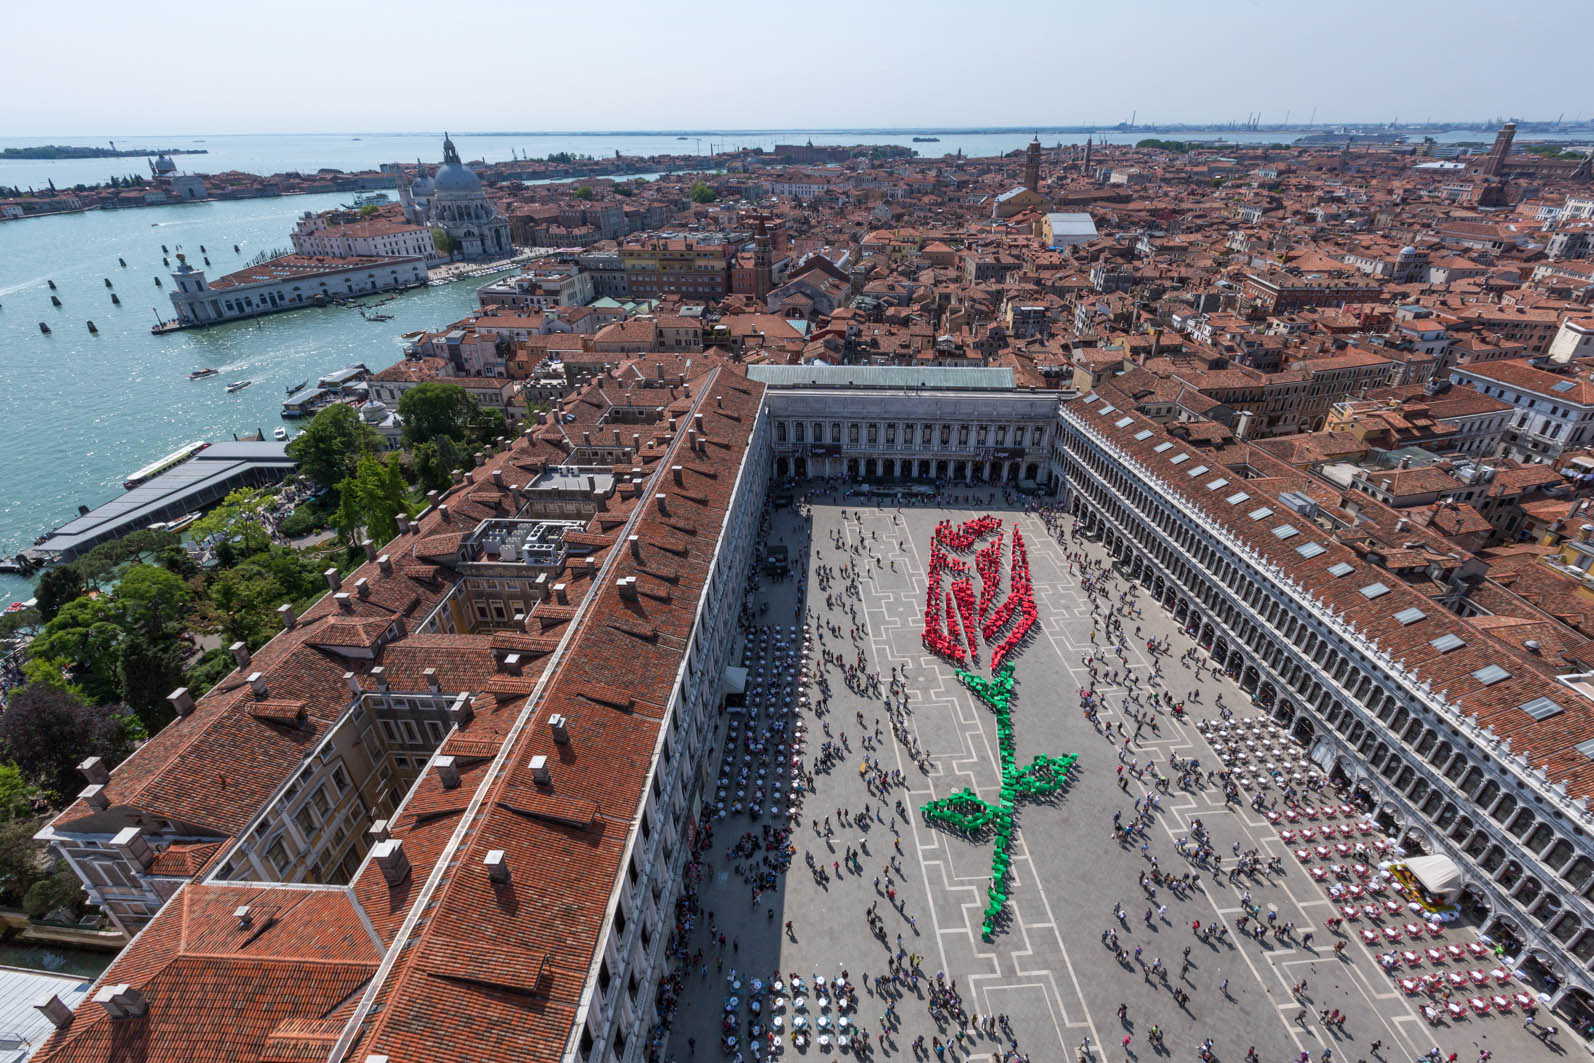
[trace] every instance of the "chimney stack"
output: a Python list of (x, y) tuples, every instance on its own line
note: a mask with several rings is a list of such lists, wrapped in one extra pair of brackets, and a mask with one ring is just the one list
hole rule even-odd
[(109, 773), (103, 758), (96, 756), (91, 756), (78, 764), (78, 770), (90, 784), (104, 785), (109, 779)]
[(640, 562), (642, 559), (642, 554), (640, 537), (636, 535), (630, 535), (627, 540), (629, 545), (631, 554), (634, 559)]
[(247, 905), (241, 905), (235, 908), (234, 914), (239, 929), (245, 929), (249, 928), (252, 922), (251, 908)]
[(657, 508), (660, 514), (668, 515), (669, 511), (668, 506), (667, 495), (663, 493), (657, 493), (655, 497)]
[(369, 538), (363, 538), (360, 544), (367, 562), (375, 560), (377, 556), (374, 542)]
[(402, 840), (390, 838), (378, 843), (372, 850), (373, 858), (381, 870), (385, 881), (391, 886), (401, 885), (410, 875), (410, 866), (407, 856), (402, 849)]
[(492, 473), (492, 481), (495, 486), (502, 487), (504, 484), (504, 478), (502, 468), (495, 468)]
[(296, 624), (296, 615), (292, 605), (289, 603), (284, 603), (278, 607), (277, 611), (282, 623), (283, 630), (291, 630)]
[(434, 508), (439, 504), (440, 498), (440, 492), (435, 489), (427, 491), (426, 497), (430, 506)]
[(494, 883), (502, 884), (509, 883), (511, 876), (509, 867), (504, 850), (497, 849), (488, 851), (483, 861), (488, 873), (489, 880)]
[(109, 808), (109, 797), (104, 792), (104, 784), (91, 784), (83, 789), (77, 796), (91, 808), (97, 811), (103, 811)]
[(1577, 534), (1577, 540), (1581, 542), (1588, 542), (1592, 533), (1594, 533), (1594, 525), (1588, 524), (1581, 525)]
[(409, 530), (410, 523), (407, 513), (397, 513), (395, 518), (400, 534), (406, 534)]
[(703, 422), (703, 415), (700, 413), (694, 415), (694, 426), (698, 432), (706, 435)]
[(338, 570), (334, 567), (328, 567), (323, 574), (330, 590), (334, 592), (341, 590), (341, 578)]
[(556, 603), (561, 604), (568, 604), (567, 591), (566, 584), (562, 582), (554, 584), (553, 588), (553, 592)]
[(57, 1029), (63, 1029), (71, 1023), (73, 1016), (72, 1010), (57, 994), (49, 993), (41, 995), (34, 1000), (32, 1006), (37, 1010)]
[(390, 556), (386, 554), (383, 554), (378, 557), (377, 562), (380, 571), (384, 574), (391, 574), (393, 568)]
[(235, 662), (235, 666), (239, 669), (247, 667), (251, 661), (251, 655), (245, 642), (240, 640), (233, 643), (229, 646), (229, 650)]
[(484, 451), (477, 451), (474, 455), (474, 462), (475, 466), (480, 467), (485, 466), (486, 454)]
[(334, 600), (340, 612), (347, 613), (352, 613), (352, 600), (348, 592), (339, 591), (334, 594)]
[(467, 726), (473, 717), (473, 699), (467, 694), (461, 691), (450, 706), (448, 711), (452, 722), (459, 727)]
[(563, 745), (569, 744), (569, 736), (566, 718), (561, 714), (555, 714), (549, 717), (549, 724), (555, 743)]
[(122, 854), (130, 863), (134, 864), (141, 870), (147, 870), (155, 858), (155, 854), (138, 827), (129, 826), (118, 832), (112, 839), (112, 846)]
[(369, 597), (369, 585), (367, 577), (361, 577), (356, 580), (354, 585), (356, 595), (363, 600)]
[(124, 983), (122, 984), (105, 986), (95, 993), (92, 999), (103, 1007), (112, 1020), (120, 1020), (141, 1017), (147, 1013), (148, 1003), (140, 992)]
[(373, 846), (378, 843), (391, 839), (390, 821), (386, 819), (377, 819), (372, 822), (366, 833)]
[(684, 485), (684, 467), (680, 465), (674, 465), (672, 468), (672, 474), (674, 482), (678, 485)]
[(186, 686), (175, 689), (167, 699), (172, 706), (177, 716), (182, 717), (188, 715), (195, 706), (195, 702)]
[(450, 507), (446, 504), (438, 505), (438, 512), (443, 523), (449, 523), (450, 519)]
[(636, 577), (623, 577), (616, 581), (616, 586), (622, 600), (633, 601), (637, 599)]
[(343, 676), (347, 688), (350, 694), (356, 697), (360, 696), (363, 692), (355, 672), (351, 671), (346, 671)]
[(535, 784), (546, 786), (551, 784), (551, 777), (547, 765), (547, 756), (539, 755), (530, 758), (529, 767)]
[(506, 672), (511, 675), (520, 675), (522, 668), (522, 659), (519, 653), (509, 653), (503, 659), (503, 667)]
[(436, 694), (441, 692), (441, 685), (435, 667), (427, 667), (422, 673), (428, 689), (431, 693)]
[(386, 692), (389, 690), (389, 685), (386, 675), (384, 666), (379, 665), (371, 668), (368, 673), (372, 679), (376, 681), (379, 691)]
[(441, 783), (445, 789), (454, 789), (459, 787), (461, 783), (461, 777), (453, 756), (445, 755), (437, 757), (434, 761), (434, 765)]
[(268, 687), (262, 673), (257, 671), (249, 674), (248, 678), (248, 682), (254, 694), (257, 699), (265, 699), (268, 695)]

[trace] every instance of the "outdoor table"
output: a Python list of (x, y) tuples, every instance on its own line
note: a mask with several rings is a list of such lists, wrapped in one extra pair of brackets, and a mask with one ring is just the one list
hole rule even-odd
[(1431, 963), (1438, 964), (1445, 962), (1445, 956), (1443, 952), (1436, 948), (1430, 948), (1424, 951), (1427, 958)]
[(1280, 839), (1286, 843), (1290, 843), (1294, 842), (1297, 836), (1296, 832), (1288, 830), (1280, 830), (1279, 835)]
[(1533, 1006), (1533, 1000), (1528, 994), (1522, 993), (1517, 993), (1513, 995), (1513, 999), (1519, 1007), (1528, 1008)]
[(1298, 860), (1304, 863), (1309, 861), (1312, 855), (1310, 850), (1303, 848), (1293, 851)]
[(1458, 972), (1450, 972), (1445, 976), (1451, 987), (1460, 988), (1466, 985), (1467, 981), (1466, 977)]
[(1316, 881), (1325, 881), (1328, 877), (1328, 870), (1321, 867), (1316, 867), (1309, 870), (1310, 876)]
[(840, 1016), (837, 1020), (837, 1025), (839, 1029), (846, 1030), (850, 1024), (849, 1019), (845, 1016)]
[(817, 1039), (822, 1049), (828, 1047), (830, 1043), (830, 1038), (828, 1034), (821, 1034)]
[(1468, 1000), (1468, 1004), (1474, 1012), (1480, 1015), (1487, 1015), (1490, 1009), (1490, 1002), (1480, 997), (1473, 997)]
[(1446, 952), (1452, 960), (1459, 961), (1465, 959), (1465, 952), (1461, 947), (1454, 945), (1450, 945), (1446, 947)]
[(1494, 978), (1496, 982), (1503, 984), (1508, 983), (1511, 978), (1511, 973), (1502, 968), (1496, 968), (1489, 972), (1490, 976)]
[(807, 1010), (808, 1004), (807, 997), (797, 997), (794, 1002), (794, 1006), (796, 1010), (801, 1011)]
[(1360, 915), (1360, 909), (1355, 905), (1345, 905), (1340, 908), (1341, 915), (1343, 919), (1354, 921), (1358, 919)]
[(793, 1017), (792, 1022), (792, 1026), (794, 1030), (806, 1029), (807, 1025), (807, 1017), (799, 1014)]
[(1399, 902), (1392, 900), (1384, 902), (1384, 909), (1391, 915), (1399, 915), (1403, 908)]
[(1422, 1011), (1425, 1019), (1432, 1025), (1437, 1023), (1440, 1017), (1439, 1012), (1431, 1005), (1422, 1005)]
[(822, 1030), (828, 1029), (830, 1024), (828, 1017), (822, 1015), (817, 1018), (816, 1023), (817, 1027)]
[(1332, 851), (1328, 848), (1323, 846), (1319, 846), (1314, 850), (1319, 859), (1328, 859)]
[(726, 1011), (734, 1011), (739, 1005), (739, 998), (735, 996), (727, 998), (724, 1005)]
[(1384, 939), (1390, 942), (1396, 942), (1400, 941), (1402, 936), (1398, 928), (1392, 927), (1385, 927), (1382, 931)]
[(838, 1036), (837, 1041), (838, 1048), (842, 1051), (847, 1051), (850, 1043), (849, 1038), (845, 1036)]
[(1409, 995), (1413, 995), (1421, 988), (1419, 983), (1409, 978), (1401, 978), (1398, 982), (1401, 989)]
[(1450, 1002), (1446, 1004), (1446, 1010), (1453, 1019), (1459, 1019), (1465, 1015), (1465, 1008), (1455, 1002)]
[(1475, 985), (1483, 986), (1487, 984), (1489, 980), (1488, 974), (1484, 971), (1476, 969), (1468, 972), (1468, 979)]
[(1466, 943), (1466, 947), (1470, 954), (1476, 957), (1482, 957), (1488, 955), (1489, 951), (1486, 946), (1479, 942), (1474, 941)]
[(1377, 931), (1372, 929), (1362, 929), (1361, 936), (1365, 943), (1369, 945), (1376, 945), (1379, 941), (1379, 935)]
[(771, 1018), (770, 1022), (773, 1029), (780, 1030), (783, 1026), (783, 1016), (776, 1015)]
[(1309, 841), (1317, 839), (1317, 831), (1313, 828), (1308, 827), (1299, 832), (1301, 838)]
[(1402, 927), (1407, 935), (1413, 937), (1419, 937), (1422, 931), (1422, 927), (1418, 924), (1409, 922)]

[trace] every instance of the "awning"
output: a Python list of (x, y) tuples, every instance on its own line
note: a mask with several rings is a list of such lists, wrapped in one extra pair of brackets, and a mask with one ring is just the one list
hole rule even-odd
[(1429, 894), (1446, 902), (1452, 901), (1462, 886), (1462, 872), (1452, 859), (1442, 855), (1428, 855), (1409, 858), (1404, 862), (1406, 867)]

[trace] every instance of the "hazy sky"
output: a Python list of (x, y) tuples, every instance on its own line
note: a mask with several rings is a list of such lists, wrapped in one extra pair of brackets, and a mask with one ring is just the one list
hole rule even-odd
[(27, 136), (310, 131), (692, 129), (1080, 124), (1125, 121), (1229, 121), (1259, 110), (1264, 122), (1305, 121), (1316, 107), (1318, 121), (1589, 117), (1594, 108), (1583, 58), (1594, 31), (1594, 0), (1387, 0), (1310, 4), (1295, 0), (1052, 2), (952, 0), (814, 0), (799, 4), (697, 0), (691, 3), (446, 0), (346, 3), (341, 0), (219, 0), (187, 6), (82, 0), (74, 4), (18, 3), (7, 8), (7, 71), (0, 135)]

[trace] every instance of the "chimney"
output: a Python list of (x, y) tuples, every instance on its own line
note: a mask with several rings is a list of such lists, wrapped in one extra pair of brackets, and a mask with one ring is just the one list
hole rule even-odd
[(1594, 525), (1588, 524), (1582, 524), (1579, 529), (1576, 537), (1578, 542), (1588, 542), (1592, 533), (1594, 535)]
[(360, 696), (363, 692), (356, 675), (353, 671), (346, 671), (343, 676), (347, 688), (351, 695), (356, 697)]
[(590, 431), (583, 430), (582, 435), (583, 445), (590, 448), (592, 444)]
[(634, 559), (640, 562), (642, 559), (642, 555), (640, 537), (636, 535), (630, 535), (627, 540), (629, 545), (631, 554)]
[(341, 590), (341, 578), (338, 570), (334, 567), (328, 567), (323, 574), (330, 590), (334, 592)]
[(141, 870), (147, 870), (154, 859), (155, 853), (137, 827), (129, 826), (118, 832), (112, 839), (112, 846), (122, 854), (129, 862), (134, 864)]
[(424, 669), (422, 674), (428, 689), (431, 693), (436, 694), (441, 692), (441, 686), (437, 675), (437, 671), (435, 667), (429, 667)]
[(235, 666), (240, 669), (247, 667), (251, 661), (251, 655), (245, 642), (237, 641), (230, 645), (229, 650), (235, 662)]
[(633, 433), (631, 443), (631, 447), (633, 454), (639, 452), (641, 447), (641, 438), (639, 433)]
[(268, 693), (268, 686), (261, 672), (257, 671), (249, 674), (248, 678), (248, 682), (254, 694), (257, 699), (263, 699), (267, 697)]
[(426, 497), (430, 506), (434, 508), (439, 504), (440, 498), (440, 492), (435, 489), (427, 491)]
[(703, 415), (700, 413), (694, 415), (694, 426), (698, 432), (706, 435), (703, 422)]
[(448, 711), (452, 722), (458, 727), (465, 727), (473, 717), (473, 699), (467, 694), (462, 692), (456, 696)]
[(402, 840), (390, 838), (379, 843), (371, 849), (373, 858), (380, 868), (385, 881), (391, 886), (401, 885), (410, 875), (410, 865), (407, 857), (402, 848)]
[(481, 467), (485, 465), (486, 453), (482, 451), (477, 451), (474, 455), (474, 466)]
[(369, 585), (367, 577), (361, 577), (356, 580), (354, 585), (356, 595), (363, 600), (369, 597)]
[(1400, 533), (1406, 531), (1409, 526), (1409, 521), (1406, 517), (1402, 517), (1397, 520), (1395, 527), (1395, 532)]
[(504, 478), (502, 468), (495, 468), (492, 473), (492, 483), (496, 486), (500, 487), (504, 486)]
[(535, 784), (546, 786), (551, 784), (551, 777), (547, 765), (547, 757), (543, 755), (538, 755), (530, 758), (529, 767)]
[(391, 838), (390, 823), (389, 819), (377, 819), (372, 822), (366, 833), (373, 846), (378, 843), (386, 841)]
[(296, 624), (296, 614), (291, 604), (284, 603), (278, 607), (277, 611), (282, 623), (283, 630), (291, 630)]
[(167, 699), (172, 706), (177, 716), (182, 717), (187, 715), (195, 708), (195, 703), (187, 687), (180, 687), (172, 692)]
[(553, 592), (556, 603), (561, 604), (568, 604), (566, 584), (562, 583), (553, 584)]
[(394, 515), (400, 535), (405, 534), (409, 531), (410, 522), (407, 513), (399, 513)]
[(461, 783), (461, 778), (453, 756), (445, 755), (437, 757), (434, 761), (434, 766), (442, 786), (446, 789), (454, 789), (459, 787)]
[(488, 852), (485, 857), (483, 862), (488, 872), (489, 880), (494, 883), (503, 884), (510, 882), (511, 875), (505, 852), (499, 848)]
[(34, 1000), (32, 1006), (38, 1011), (57, 1029), (63, 1029), (71, 1023), (73, 1016), (72, 1010), (57, 994), (49, 993), (41, 995)]
[(443, 523), (449, 523), (450, 519), (450, 507), (446, 504), (442, 504), (437, 508)]
[(623, 446), (621, 430), (618, 428), (613, 429), (613, 438), (614, 444), (617, 448)]
[(368, 673), (371, 678), (375, 680), (379, 691), (386, 692), (389, 688), (389, 684), (385, 672), (385, 667), (379, 665), (371, 668)]
[(352, 600), (348, 592), (338, 591), (333, 595), (336, 605), (340, 612), (347, 613), (352, 613)]
[(504, 669), (510, 675), (520, 675), (522, 668), (522, 657), (517, 653), (510, 653), (505, 656), (502, 661)]
[(684, 467), (680, 465), (674, 465), (672, 468), (672, 474), (674, 482), (678, 485), (684, 485)]
[(374, 542), (368, 538), (363, 538), (360, 544), (367, 562), (375, 560), (377, 556)]
[(377, 562), (380, 572), (384, 574), (391, 574), (393, 568), (390, 556), (386, 554), (382, 554), (377, 558)]
[(615, 582), (621, 599), (628, 601), (634, 601), (638, 598), (635, 577), (623, 577)]
[(694, 452), (697, 452), (699, 448), (699, 442), (698, 435), (695, 429), (688, 430), (689, 442), (689, 449)]
[(148, 1007), (147, 1001), (140, 992), (123, 983), (123, 984), (105, 986), (95, 993), (92, 999), (103, 1007), (112, 1020), (121, 1020), (140, 1017), (147, 1013)]
[(716, 408), (723, 408), (723, 395), (716, 395)]
[(88, 783), (102, 785), (109, 781), (109, 772), (102, 757), (96, 756), (91, 756), (78, 764), (78, 769)]
[(234, 914), (239, 929), (245, 929), (249, 928), (252, 922), (251, 908), (247, 905), (241, 905), (235, 908)]
[(570, 743), (566, 717), (561, 714), (555, 714), (549, 717), (549, 724), (554, 740), (557, 744), (566, 745)]
[(110, 806), (109, 798), (104, 792), (104, 784), (91, 784), (78, 793), (78, 797), (91, 808), (97, 811), (104, 811)]
[(657, 493), (655, 497), (657, 508), (660, 514), (668, 515), (668, 508), (667, 495), (663, 493)]

